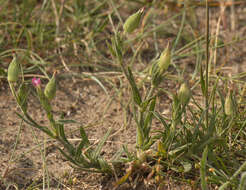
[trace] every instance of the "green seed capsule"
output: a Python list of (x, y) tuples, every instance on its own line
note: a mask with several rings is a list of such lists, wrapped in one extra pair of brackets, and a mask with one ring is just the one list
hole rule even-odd
[(231, 90), (230, 90), (227, 95), (225, 102), (225, 114), (229, 116), (233, 115), (234, 111), (234, 106), (232, 98), (232, 94)]
[(17, 60), (16, 56), (14, 56), (14, 57), (10, 64), (8, 68), (8, 81), (11, 82), (17, 82), (19, 77), (20, 70), (20, 66)]
[(131, 33), (139, 26), (141, 18), (143, 11), (143, 9), (140, 9), (139, 11), (135, 13), (128, 17), (123, 26), (124, 32), (129, 33)]
[(191, 96), (191, 94), (190, 90), (187, 85), (186, 83), (183, 83), (180, 88), (178, 92), (178, 98), (182, 105), (186, 105), (188, 103)]
[(158, 65), (160, 70), (160, 74), (163, 74), (165, 70), (166, 71), (167, 70), (171, 62), (171, 57), (170, 53), (169, 44), (168, 44), (164, 51), (162, 53), (158, 62)]
[(55, 97), (56, 93), (56, 87), (55, 72), (52, 77), (48, 83), (47, 84), (45, 88), (44, 93), (48, 100), (51, 100)]

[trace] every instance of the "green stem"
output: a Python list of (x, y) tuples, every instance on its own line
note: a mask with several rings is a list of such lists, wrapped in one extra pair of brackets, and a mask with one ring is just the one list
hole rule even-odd
[(209, 11), (208, 0), (206, 0), (206, 69), (205, 73), (206, 71), (205, 84), (206, 82), (205, 87), (205, 101), (206, 111), (205, 118), (206, 124), (206, 128), (208, 128), (208, 117), (209, 105), (208, 98), (209, 100), (208, 91), (208, 82), (209, 84), (208, 78), (208, 74), (209, 58)]

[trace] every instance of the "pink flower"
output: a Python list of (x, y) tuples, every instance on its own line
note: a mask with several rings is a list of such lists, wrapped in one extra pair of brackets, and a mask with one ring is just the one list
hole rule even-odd
[(33, 79), (32, 77), (32, 83), (35, 87), (39, 87), (41, 83), (41, 82), (40, 78), (38, 78), (34, 77)]

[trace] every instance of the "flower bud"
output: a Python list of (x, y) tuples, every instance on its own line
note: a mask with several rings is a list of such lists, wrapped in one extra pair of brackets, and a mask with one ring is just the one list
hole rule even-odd
[(169, 42), (167, 46), (165, 49), (162, 53), (159, 59), (158, 64), (160, 70), (160, 74), (163, 74), (165, 70), (166, 71), (167, 70), (171, 62), (171, 58), (169, 46)]
[(132, 33), (139, 25), (143, 11), (143, 9), (140, 9), (140, 10), (128, 17), (123, 26), (124, 32), (128, 33)]
[(40, 78), (33, 77), (35, 78), (32, 79), (32, 83), (35, 87), (40, 88), (41, 82)]
[(183, 83), (180, 88), (178, 92), (178, 98), (182, 105), (186, 105), (188, 103), (191, 96), (191, 94), (190, 90), (187, 85), (186, 83)]
[(52, 77), (48, 83), (47, 84), (45, 88), (44, 93), (48, 100), (52, 100), (55, 96), (56, 92), (56, 87), (55, 72)]
[(20, 70), (20, 66), (18, 62), (17, 61), (16, 56), (14, 56), (14, 57), (10, 64), (8, 68), (8, 81), (11, 82), (17, 82), (19, 77)]
[(230, 90), (227, 95), (226, 97), (225, 104), (225, 114), (229, 116), (233, 115), (234, 111), (234, 108), (232, 96), (232, 91)]

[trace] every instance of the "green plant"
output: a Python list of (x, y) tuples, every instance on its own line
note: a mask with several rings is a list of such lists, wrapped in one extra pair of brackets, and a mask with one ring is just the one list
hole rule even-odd
[[(17, 115), (25, 121), (29, 125), (38, 129), (45, 133), (51, 138), (59, 142), (64, 148), (64, 150), (57, 146), (57, 147), (64, 156), (67, 159), (76, 167), (89, 172), (95, 172), (112, 174), (112, 168), (100, 155), (103, 145), (107, 139), (110, 134), (110, 128), (108, 131), (96, 147), (92, 147), (84, 130), (82, 126), (80, 128), (80, 132), (81, 140), (77, 146), (70, 143), (67, 139), (64, 129), (64, 124), (68, 122), (68, 121), (62, 119), (56, 120), (55, 119), (52, 112), (52, 106), (51, 101), (53, 97), (54, 99), (56, 89), (55, 80), (55, 75), (51, 78), (49, 82), (46, 86), (44, 91), (42, 90), (40, 78), (33, 78), (31, 83), (35, 86), (38, 98), (43, 109), (45, 110), (50, 126), (42, 126), (35, 122), (35, 120), (29, 115), (28, 110), (28, 99), (29, 93), (26, 89), (29, 84), (23, 80), (23, 75), (20, 83), (18, 79), (20, 73), (15, 71), (20, 67), (19, 61), (15, 56), (9, 67), (8, 71), (8, 79), (10, 88), (12, 93), (15, 98), (18, 105), (22, 112), (22, 114), (17, 113)], [(17, 88), (19, 90), (14, 90)]]
[[(158, 92), (155, 91), (163, 79), (163, 75), (166, 70), (170, 64), (171, 60), (170, 51), (168, 46), (163, 52), (160, 57), (160, 59), (156, 60), (153, 64), (150, 72), (151, 78), (151, 83), (150, 87), (146, 93), (144, 97), (141, 93), (137, 85), (130, 67), (123, 64), (125, 45), (123, 42), (124, 35), (117, 32), (112, 40), (112, 44), (109, 46), (112, 54), (116, 59), (128, 81), (131, 87), (132, 93), (132, 97), (134, 105), (133, 106), (133, 110), (134, 119), (136, 123), (137, 127), (137, 132), (136, 143), (138, 151), (142, 152), (149, 149), (154, 143), (154, 139), (150, 135), (154, 109), (155, 111), (156, 100)], [(136, 24), (135, 20), (130, 20), (135, 26)], [(130, 25), (129, 20), (126, 20), (127, 24)], [(138, 23), (140, 18), (136, 17)]]
[[(33, 1), (30, 7), (27, 0), (20, 4), (21, 9), (16, 5), (8, 15), (2, 12), (0, 14), (5, 16), (16, 14), (20, 15), (12, 20), (12, 29), (7, 22), (0, 25), (7, 28), (3, 35), (7, 39), (4, 45), (0, 39), (1, 50), (11, 46), (15, 47), (0, 53), (1, 62), (13, 52), (17, 52), (8, 68), (8, 79), (10, 88), (21, 111), (18, 116), (31, 126), (40, 130), (59, 143), (57, 147), (67, 160), (75, 166), (85, 171), (112, 174), (116, 171), (117, 176), (121, 176), (123, 168), (116, 170), (117, 164), (128, 166), (123, 176), (115, 184), (119, 185), (131, 178), (143, 179), (139, 176), (149, 179), (154, 179), (155, 183), (162, 185), (164, 178), (170, 174), (188, 183), (193, 180), (201, 184), (202, 190), (219, 185), (222, 190), (229, 187), (241, 189), (245, 187), (245, 152), (242, 147), (245, 143), (245, 111), (240, 110), (243, 104), (245, 87), (240, 96), (239, 104), (235, 101), (239, 96), (236, 90), (230, 86), (228, 81), (241, 85), (237, 80), (242, 76), (225, 77), (224, 75), (209, 73), (209, 51), (230, 45), (244, 39), (241, 39), (226, 43), (212, 45), (212, 41), (218, 37), (209, 35), (209, 14), (207, 5), (207, 28), (206, 35), (199, 36), (188, 20), (189, 10), (194, 8), (188, 1), (184, 1), (184, 6), (180, 12), (159, 24), (146, 21), (155, 10), (154, 4), (144, 2), (149, 6), (136, 12), (123, 23), (118, 10), (123, 4), (115, 6), (113, 1), (81, 1), (77, 0), (59, 4), (54, 1), (45, 1), (38, 6), (42, 7), (40, 12), (33, 11), (35, 7)], [(84, 77), (89, 78), (97, 82), (107, 94), (107, 90), (101, 81), (112, 83), (109, 77), (104, 76), (99, 79), (97, 73), (76, 73), (72, 71), (73, 67), (98, 71), (109, 71), (121, 74), (120, 69), (131, 88), (131, 106), (136, 128), (136, 148), (133, 152), (129, 151), (126, 145), (110, 160), (106, 160), (101, 156), (102, 148), (110, 133), (110, 128), (96, 147), (90, 142), (84, 128), (80, 127), (80, 142), (76, 145), (69, 141), (66, 135), (65, 126), (73, 121), (55, 117), (52, 110), (52, 100), (55, 96), (56, 90), (56, 77), (55, 72), (51, 78), (44, 72), (50, 66), (55, 66), (56, 70), (65, 67), (66, 73), (60, 75), (64, 77)], [(160, 54), (157, 40), (151, 41), (157, 54), (143, 72), (136, 70), (133, 64), (137, 59), (142, 46), (141, 41), (151, 35), (156, 39), (158, 35), (165, 36), (161, 33), (169, 32), (167, 28), (170, 22), (175, 22), (175, 27), (180, 24), (175, 40), (171, 41), (167, 40), (166, 47)], [(32, 83), (35, 88), (35, 93), (49, 121), (49, 126), (39, 125), (29, 113), (29, 99), (31, 83), (25, 75), (39, 72), (43, 73), (45, 79), (49, 80), (44, 90), (41, 86), (41, 79), (33, 78)], [(196, 63), (195, 70), (191, 76), (178, 67), (177, 61), (196, 55)], [(157, 108), (163, 94), (171, 100), (170, 108), (171, 112), (168, 116), (163, 116)], [(109, 59), (105, 45), (108, 35), (112, 37), (108, 46), (114, 60)], [(55, 16), (55, 20), (42, 19), (52, 9)], [(164, 86), (170, 82), (180, 86), (179, 90), (170, 89)], [(114, 35), (106, 33), (108, 29), (108, 23), (112, 24)], [(158, 120), (158, 130), (153, 130), (153, 120)], [(194, 40), (186, 39), (187, 27)], [(31, 22), (31, 15), (38, 18), (38, 22)], [(196, 94), (201, 94), (204, 100), (203, 105)], [(0, 75), (6, 76), (5, 70), (0, 67)], [(115, 27), (112, 23), (119, 19), (119, 26)], [(71, 64), (66, 64), (66, 58), (72, 58)], [(57, 63), (60, 59), (63, 65), (50, 64), (50, 62)], [(188, 43), (179, 47), (181, 40)], [(27, 65), (22, 64), (22, 60), (29, 60)], [(206, 61), (205, 70), (202, 62), (204, 57)], [(68, 22), (68, 26), (61, 24), (63, 21)], [(177, 21), (180, 15), (182, 16), (181, 22)], [(141, 32), (133, 33), (141, 27)], [(45, 61), (37, 55), (45, 56)], [(127, 54), (132, 50), (133, 55)], [(93, 64), (89, 60), (93, 58)], [(205, 50), (202, 45), (206, 45)], [(219, 87), (223, 83), (223, 88)], [(84, 52), (81, 56), (80, 51)]]
[[(144, 96), (137, 84), (130, 67), (124, 64), (124, 54), (128, 45), (134, 41), (127, 41), (128, 37), (117, 31), (109, 47), (113, 56), (116, 58), (116, 61), (120, 66), (131, 87), (133, 104), (133, 113), (137, 128), (137, 137), (136, 141), (137, 155), (136, 160), (139, 160), (142, 164), (154, 159), (156, 164), (167, 165), (165, 168), (170, 169), (179, 173), (188, 173), (192, 171), (192, 167), (194, 160), (201, 160), (201, 183), (202, 189), (208, 189), (207, 170), (208, 166), (219, 167), (226, 167), (224, 154), (230, 146), (227, 142), (229, 138), (226, 135), (234, 124), (235, 118), (237, 107), (230, 89), (228, 96), (224, 102), (221, 96), (222, 105), (215, 105), (216, 89), (218, 84), (219, 78), (214, 82), (211, 94), (208, 89), (209, 85), (208, 65), (209, 53), (209, 30), (208, 28), (206, 44), (207, 44), (206, 57), (205, 80), (202, 66), (201, 69), (199, 82), (201, 86), (201, 91), (205, 101), (205, 107), (200, 106), (196, 100), (192, 99), (194, 104), (198, 110), (194, 110), (189, 106), (189, 102), (192, 97), (191, 91), (186, 83), (181, 84), (180, 88), (177, 94), (172, 94), (172, 114), (169, 124), (155, 109), (156, 102), (159, 92), (158, 88), (164, 77), (164, 72), (168, 67), (175, 51), (171, 55), (168, 45), (161, 55), (160, 58), (154, 61), (151, 67), (150, 72), (151, 83)], [(151, 132), (152, 121), (153, 117), (157, 119), (162, 123), (164, 130), (159, 132), (159, 135), (153, 136)], [(224, 175), (216, 170), (209, 180), (218, 184), (227, 179)], [(139, 17), (136, 17), (136, 21), (132, 20), (138, 12), (129, 17), (133, 25), (132, 33), (136, 29), (139, 24), (135, 22), (140, 22)], [(130, 171), (118, 181), (119, 184), (125, 181), (134, 172), (134, 164)], [(157, 141), (158, 139), (158, 145), (157, 150), (153, 151), (152, 145)], [(225, 112), (229, 117), (225, 120), (223, 119), (224, 115), (223, 107), (225, 107)], [(230, 122), (228, 128), (224, 129), (222, 128), (228, 124), (228, 118)], [(126, 22), (129, 26), (131, 24), (127, 18)], [(190, 116), (186, 115), (189, 111)], [(209, 21), (206, 26), (209, 27)], [(218, 132), (222, 129), (222, 133)], [(157, 171), (156, 175), (159, 175)]]

